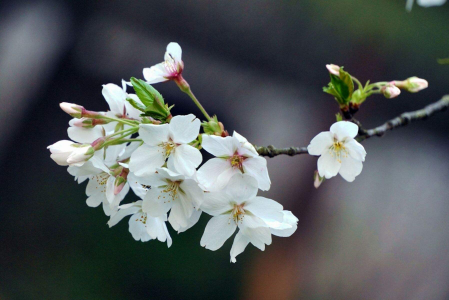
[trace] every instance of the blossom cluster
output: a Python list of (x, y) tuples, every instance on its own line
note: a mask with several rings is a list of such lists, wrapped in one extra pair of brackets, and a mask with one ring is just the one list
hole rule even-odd
[[(94, 208), (102, 205), (104, 213), (109, 217), (108, 225), (112, 227), (129, 215), (129, 230), (135, 240), (141, 241), (158, 240), (171, 246), (172, 240), (167, 227), (167, 221), (177, 233), (186, 231), (197, 223), (203, 212), (211, 216), (200, 242), (201, 246), (213, 251), (219, 249), (237, 230), (230, 253), (231, 262), (236, 262), (236, 256), (243, 252), (249, 243), (263, 251), (272, 241), (272, 236), (289, 237), (296, 231), (298, 219), (275, 200), (257, 196), (258, 190), (268, 191), (271, 186), (266, 160), (247, 139), (235, 131), (230, 135), (216, 116), (210, 116), (192, 92), (190, 86), (183, 77), (184, 64), (181, 47), (176, 43), (169, 43), (163, 62), (143, 70), (144, 80), (133, 78), (119, 86), (114, 84), (103, 85), (102, 94), (110, 109), (104, 112), (90, 111), (77, 104), (61, 103), (61, 109), (73, 117), (69, 122), (68, 134), (69, 140), (63, 140), (49, 146), (51, 157), (57, 164), (68, 167), (68, 172), (80, 183), (88, 181), (86, 189), (87, 205)], [(356, 139), (362, 129), (352, 117), (371, 94), (382, 94), (387, 98), (395, 98), (403, 90), (414, 93), (426, 88), (429, 84), (423, 79), (412, 77), (402, 81), (379, 82), (362, 85), (360, 81), (337, 65), (327, 65), (331, 81), (323, 90), (335, 98), (346, 121), (339, 115), (329, 131), (320, 133), (312, 139), (307, 149), (310, 155), (319, 156), (315, 176), (315, 188), (324, 180), (339, 175), (350, 183), (361, 173), (366, 155), (365, 149)], [(193, 100), (205, 117), (203, 123), (193, 114), (172, 116), (172, 106), (168, 105), (160, 93), (150, 85), (165, 81), (172, 81)], [(141, 199), (127, 204), (123, 201), (131, 190)], [(207, 152), (214, 157), (203, 162), (202, 150)], [(132, 86), (135, 93), (127, 93), (128, 86)]]
[[(182, 76), (184, 65), (181, 57), (182, 51), (177, 43), (169, 43), (164, 62), (143, 70), (145, 81), (132, 78), (130, 82), (122, 81), (122, 86), (111, 84), (103, 85), (102, 93), (109, 107), (105, 112), (90, 111), (77, 104), (61, 103), (60, 107), (74, 118), (69, 121), (68, 136), (71, 140), (63, 140), (49, 146), (51, 157), (57, 164), (68, 167), (68, 171), (78, 183), (88, 181), (86, 189), (87, 205), (91, 207), (102, 206), (111, 228), (129, 215), (129, 230), (135, 240), (143, 242), (156, 239), (171, 246), (172, 240), (166, 222), (178, 233), (186, 231), (197, 223), (203, 212), (211, 216), (200, 242), (201, 246), (214, 251), (220, 248), (238, 228), (230, 253), (231, 261), (235, 263), (237, 254), (241, 254), (249, 243), (262, 250), (272, 242), (272, 235), (287, 237), (296, 231), (298, 218), (276, 201), (257, 195), (259, 189), (266, 191), (270, 189), (271, 183), (268, 172), (266, 159), (260, 156), (253, 145), (236, 131), (230, 136), (215, 116), (211, 118), (206, 114), (206, 119), (203, 123), (193, 114), (172, 116), (171, 110), (162, 97), (150, 84), (172, 80), (185, 90), (189, 86)], [(141, 199), (127, 204), (124, 200), (131, 190)], [(201, 149), (215, 157), (203, 162)], [(128, 86), (132, 86), (136, 94), (127, 92)], [(199, 133), (202, 126), (204, 133)]]

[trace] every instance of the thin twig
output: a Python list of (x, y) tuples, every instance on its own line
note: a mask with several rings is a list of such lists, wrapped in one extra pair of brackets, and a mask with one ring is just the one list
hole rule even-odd
[[(360, 142), (361, 142), (368, 138), (375, 136), (383, 136), (387, 131), (404, 126), (419, 120), (424, 120), (432, 116), (436, 113), (445, 111), (449, 106), (449, 95), (446, 95), (440, 100), (427, 106), (422, 109), (410, 112), (406, 112), (395, 118), (388, 121), (382, 125), (372, 129), (366, 130), (362, 128), (360, 122), (354, 119), (351, 120), (358, 125), (360, 129), (359, 132), (359, 136), (355, 139)], [(287, 155), (292, 156), (302, 154), (308, 154), (307, 147), (294, 147), (278, 149), (271, 145), (266, 147), (256, 147), (259, 155), (263, 156), (274, 157), (280, 155)]]

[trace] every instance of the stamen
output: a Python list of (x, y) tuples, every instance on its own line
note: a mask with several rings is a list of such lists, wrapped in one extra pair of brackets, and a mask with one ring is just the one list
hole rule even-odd
[(239, 204), (241, 205), (235, 204), (231, 214), (231, 216), (228, 224), (230, 224), (231, 219), (233, 219), (236, 224), (237, 226), (238, 224), (238, 222), (242, 223), (243, 222), (244, 214), (245, 216), (244, 204)]
[(166, 159), (170, 156), (171, 153), (175, 150), (176, 146), (176, 145), (173, 141), (170, 141), (162, 143), (159, 145), (162, 149), (163, 148), (164, 153), (163, 154)]
[(344, 142), (341, 142), (335, 139), (333, 145), (329, 148), (329, 152), (331, 155), (331, 156), (336, 158), (339, 163), (343, 162), (341, 160), (342, 157), (347, 158), (349, 154), (349, 153), (345, 146), (344, 147)]
[[(181, 185), (181, 181), (176, 181), (174, 182), (167, 180), (167, 184), (168, 183), (161, 192), (161, 195), (158, 196), (159, 201), (161, 198), (161, 196), (164, 203), (168, 203), (177, 199), (180, 183)], [(166, 194), (169, 199), (166, 200)]]
[(243, 162), (246, 158), (246, 157), (239, 155), (237, 152), (229, 159), (232, 167), (235, 168), (239, 169), (242, 173), (244, 173), (243, 166)]

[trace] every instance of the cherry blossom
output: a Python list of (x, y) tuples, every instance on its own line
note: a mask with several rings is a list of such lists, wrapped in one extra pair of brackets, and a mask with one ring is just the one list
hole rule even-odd
[(216, 157), (209, 160), (198, 170), (197, 177), (200, 184), (207, 190), (212, 191), (216, 191), (225, 187), (233, 175), (238, 174), (247, 174), (253, 177), (257, 180), (259, 189), (266, 191), (270, 189), (271, 182), (268, 173), (266, 159), (260, 156), (252, 144), (249, 143), (246, 138), (234, 131), (233, 136), (223, 137), (208, 135), (202, 135), (202, 148)]
[(335, 176), (339, 173), (343, 178), (349, 182), (354, 181), (355, 177), (361, 173), (363, 166), (362, 162), (365, 160), (366, 152), (363, 146), (354, 139), (358, 132), (358, 126), (351, 122), (343, 121), (334, 123), (331, 127), (329, 131), (320, 133), (312, 139), (307, 149), (310, 155), (321, 156), (318, 160), (318, 171), (320, 176), (328, 179)]
[[(238, 227), (239, 231), (235, 237), (231, 252), (231, 260), (235, 263), (235, 256), (242, 252), (249, 242), (264, 252), (265, 245), (270, 245), (272, 241), (271, 233), (271, 229), (266, 221), (271, 222), (273, 227), (281, 228), (280, 224), (284, 223), (284, 215), (282, 205), (273, 200), (262, 197), (257, 197), (258, 185), (258, 181), (249, 175), (236, 174), (231, 179), (226, 187), (223, 191), (208, 193), (200, 209), (213, 216), (208, 223), (201, 239), (200, 244), (207, 249), (214, 251), (220, 248), (224, 243), (235, 231)], [(294, 227), (288, 216), (289, 229)]]
[(108, 222), (109, 227), (112, 227), (122, 220), (125, 216), (131, 215), (129, 222), (129, 230), (135, 240), (145, 242), (153, 239), (157, 239), (162, 242), (166, 241), (169, 248), (172, 244), (172, 240), (167, 229), (165, 222), (167, 220), (166, 215), (161, 217), (152, 217), (142, 211), (142, 199), (133, 203), (127, 204), (120, 206), (118, 211), (112, 216)]
[(192, 176), (202, 161), (202, 156), (199, 150), (188, 144), (196, 139), (199, 133), (200, 125), (200, 121), (192, 114), (185, 116), (176, 116), (172, 118), (169, 124), (158, 125), (150, 124), (141, 124), (139, 131), (140, 137), (145, 143), (134, 152), (129, 163), (130, 169), (137, 176), (143, 176), (150, 175), (155, 172), (156, 168), (162, 167), (168, 159), (167, 164), (169, 169), (188, 176)]
[(203, 201), (203, 192), (196, 181), (183, 175), (172, 171), (166, 168), (158, 168), (156, 173), (150, 176), (138, 179), (139, 183), (152, 188), (147, 190), (143, 199), (144, 201), (142, 206), (143, 211), (154, 217), (160, 217), (170, 212), (168, 220), (174, 229), (178, 231), (184, 231), (192, 226), (198, 221), (200, 214), (193, 211), (198, 210)]
[(94, 149), (88, 144), (78, 144), (71, 141), (65, 140), (61, 140), (47, 147), (51, 153), (50, 157), (59, 165), (64, 166), (72, 165), (75, 166), (81, 166), (88, 160), (92, 157), (94, 153)]
[(164, 56), (164, 62), (155, 65), (149, 68), (144, 68), (143, 73), (145, 80), (150, 84), (162, 82), (170, 80), (176, 80), (181, 74), (183, 70), (184, 66), (182, 59), (182, 50), (178, 43), (171, 42), (167, 45), (166, 52)]

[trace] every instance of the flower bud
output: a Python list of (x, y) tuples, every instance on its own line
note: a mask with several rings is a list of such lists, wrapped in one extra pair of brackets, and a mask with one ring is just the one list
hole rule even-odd
[(125, 168), (123, 168), (121, 173), (117, 176), (116, 177), (114, 184), (114, 195), (116, 195), (120, 193), (125, 185), (127, 181), (127, 177), (129, 172), (129, 169)]
[(314, 175), (314, 186), (317, 190), (319, 187), (325, 179), (325, 177), (320, 177), (320, 176), (317, 170), (315, 170)]
[(63, 102), (59, 104), (61, 105), (60, 106), (63, 111), (75, 118), (81, 118), (83, 110), (85, 110), (84, 107), (79, 105), (70, 103)]
[(67, 140), (63, 140), (47, 147), (51, 153), (51, 158), (59, 165), (63, 166), (72, 165), (77, 166), (81, 166), (88, 160), (92, 157), (95, 151), (90, 145), (86, 144), (78, 144)]
[(394, 82), (396, 86), (409, 92), (414, 93), (418, 92), (428, 87), (428, 82), (424, 79), (423, 79), (416, 77), (411, 77), (404, 81), (396, 81)]
[(69, 123), (71, 126), (85, 128), (92, 128), (96, 126), (97, 125), (107, 124), (112, 121), (109, 120), (101, 119), (80, 118), (82, 119), (72, 119), (75, 120), (71, 123)]
[(332, 64), (327, 64), (326, 67), (328, 70), (330, 74), (337, 76), (339, 76), (340, 66)]
[(381, 91), (384, 96), (389, 99), (394, 98), (400, 95), (401, 92), (399, 88), (394, 85), (396, 84), (392, 83), (389, 83), (381, 88)]

